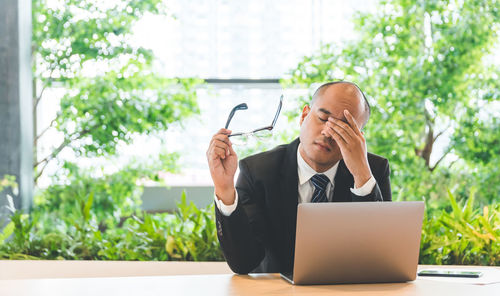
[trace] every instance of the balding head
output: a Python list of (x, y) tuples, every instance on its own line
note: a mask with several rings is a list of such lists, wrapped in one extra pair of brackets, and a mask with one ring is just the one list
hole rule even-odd
[[(350, 82), (341, 81), (328, 83), (319, 87), (313, 96), (311, 106), (304, 106), (300, 120), (301, 129), (299, 138), (300, 138), (299, 152), (308, 165), (317, 172), (323, 172), (330, 168), (343, 157), (339, 145), (332, 136), (327, 135), (324, 131), (326, 127), (332, 124), (335, 120), (344, 122), (355, 130), (363, 127), (367, 122), (370, 112), (368, 103), (363, 93), (355, 84)], [(353, 117), (349, 124), (346, 117), (348, 113)]]
[(316, 90), (312, 97), (311, 106), (313, 106), (318, 97), (323, 96), (327, 91), (332, 96), (342, 96), (345, 101), (351, 101), (352, 106), (359, 105), (360, 109), (358, 109), (363, 111), (362, 118), (362, 128), (366, 125), (371, 113), (371, 109), (369, 104), (364, 94), (360, 88), (354, 83), (347, 81), (337, 81), (333, 82), (329, 82), (322, 85)]

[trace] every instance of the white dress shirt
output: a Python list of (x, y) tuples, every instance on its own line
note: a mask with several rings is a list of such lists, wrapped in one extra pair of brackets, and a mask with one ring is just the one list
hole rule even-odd
[[(297, 150), (298, 190), (298, 203), (307, 202), (311, 202), (312, 197), (314, 190), (314, 185), (312, 184), (311, 177), (318, 173), (307, 164), (300, 154), (300, 143)], [(326, 188), (328, 202), (333, 200), (334, 180), (338, 168), (339, 162), (338, 162), (326, 171), (321, 173), (327, 176), (330, 182), (327, 185), (327, 190)], [(373, 175), (364, 185), (359, 188), (350, 188), (351, 192), (359, 196), (365, 196), (371, 193), (376, 183)], [(228, 216), (236, 209), (238, 198), (238, 194), (236, 190), (235, 195), (235, 199), (234, 203), (230, 205), (226, 205), (214, 195), (217, 207), (223, 215)]]

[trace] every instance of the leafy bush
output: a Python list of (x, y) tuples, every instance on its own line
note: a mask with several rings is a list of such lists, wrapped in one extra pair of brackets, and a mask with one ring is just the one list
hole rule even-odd
[[(217, 239), (213, 204), (203, 209), (198, 209), (192, 202), (188, 203), (184, 192), (176, 213), (163, 213), (151, 214), (135, 209), (130, 216), (112, 219), (114, 207), (100, 209), (95, 202), (103, 193), (96, 189), (101, 188), (103, 183), (96, 179), (96, 188), (91, 188), (85, 199), (75, 191), (73, 204), (66, 199), (64, 206), (56, 207), (45, 204), (38, 204), (29, 215), (17, 212), (11, 217), (11, 221), (0, 233), (0, 259), (62, 259), (85, 260), (188, 260), (201, 261), (224, 260)], [(468, 200), (459, 201), (448, 191), (448, 203), (435, 206), (436, 201), (426, 200), (426, 213), (424, 219), (419, 264), (449, 264), (500, 265), (500, 208), (499, 204), (486, 206), (482, 208), (474, 206), (475, 191), (471, 190)], [(75, 189), (75, 184), (66, 186), (66, 191), (59, 187), (60, 192), (70, 197), (69, 192)], [(98, 216), (107, 217), (108, 223), (102, 223)], [(111, 189), (116, 185), (110, 182)], [(129, 181), (123, 180), (124, 186)]]
[(490, 265), (500, 265), (500, 206), (496, 204), (488, 206), (484, 206), (482, 210), (473, 206), (475, 190), (472, 190), (468, 199), (463, 204), (457, 201), (452, 193), (448, 191), (449, 203), (452, 210), (428, 210), (424, 218), (420, 255), (419, 263), (423, 264)]
[(137, 181), (146, 176), (151, 177), (152, 167), (138, 166), (130, 166), (116, 173), (99, 177), (93, 177), (87, 172), (67, 163), (69, 183), (65, 185), (52, 185), (37, 196), (33, 210), (29, 215), (18, 211), (11, 216), (10, 223), (0, 231), (0, 259), (63, 259), (86, 260), (198, 260), (203, 261), (224, 260), (217, 240), (213, 205), (200, 209), (187, 201), (184, 192), (176, 213), (149, 214), (140, 210), (140, 195), (143, 187), (137, 185)]
[(93, 206), (93, 195), (91, 194), (85, 203), (75, 207), (73, 211), (66, 216), (56, 216), (49, 212), (44, 212), (40, 209), (36, 209), (29, 215), (18, 212), (12, 216), (11, 222), (0, 234), (0, 259), (59, 259), (92, 260), (191, 260), (201, 261), (224, 260), (218, 244), (216, 233), (213, 205), (203, 209), (199, 209), (192, 203), (187, 203), (185, 193), (182, 197), (182, 201), (178, 204), (179, 212), (175, 213), (148, 214), (143, 212), (125, 219), (122, 223), (113, 228), (108, 228), (103, 231), (99, 229), (95, 214), (91, 210)]

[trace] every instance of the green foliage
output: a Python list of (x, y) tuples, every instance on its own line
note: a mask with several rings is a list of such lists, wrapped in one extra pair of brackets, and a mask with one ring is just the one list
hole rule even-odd
[[(117, 145), (131, 143), (134, 135), (141, 134), (151, 135), (166, 130), (171, 123), (180, 121), (191, 114), (199, 112), (196, 100), (195, 85), (202, 83), (202, 80), (189, 78), (167, 78), (154, 71), (154, 56), (151, 50), (133, 45), (130, 40), (134, 26), (140, 18), (150, 15), (166, 15), (166, 10), (161, 0), (126, 0), (110, 3), (90, 0), (65, 0), (59, 1), (33, 0), (33, 52), (35, 88), (34, 106), (37, 107), (45, 90), (55, 87), (65, 89), (65, 94), (59, 103), (60, 109), (49, 127), (57, 129), (64, 137), (61, 143), (54, 147), (50, 154), (35, 164), (38, 179), (49, 162), (55, 159), (64, 148), (69, 148), (78, 156), (106, 156), (115, 154)], [(35, 138), (35, 142), (44, 135), (45, 131), (39, 131)]]
[(1, 241), (7, 238), (12, 234), (14, 227), (13, 222), (9, 220), (10, 216), (15, 212), (15, 210), (12, 197), (9, 193), (16, 195), (18, 194), (18, 185), (16, 181), (16, 177), (11, 175), (3, 175), (0, 181), (0, 241)]
[(424, 219), (419, 264), (453, 264), (476, 265), (491, 265), (495, 266), (500, 264), (500, 208), (498, 204), (483, 207), (482, 214), (479, 208), (474, 208), (474, 191), (471, 191), (470, 196), (464, 204), (457, 201), (450, 191), (448, 196), (451, 207), (451, 211), (428, 211)]
[(86, 170), (82, 169), (71, 163), (66, 162), (54, 184), (43, 190), (35, 198), (35, 205), (41, 210), (62, 216), (74, 212), (74, 216), (80, 220), (85, 218), (80, 216), (77, 209), (85, 207), (90, 197), (92, 197), (93, 213), (95, 215), (101, 229), (107, 227), (113, 227), (121, 217), (128, 217), (137, 213), (143, 188), (137, 184), (143, 179), (154, 180), (158, 181), (157, 171), (173, 171), (177, 170), (175, 163), (179, 154), (173, 154), (163, 154), (154, 159), (150, 159), (149, 163), (142, 160), (133, 161), (114, 174), (104, 174), (100, 177), (94, 177), (93, 172), (97, 170), (93, 168)]
[[(83, 172), (75, 172), (75, 179), (67, 186), (58, 185), (48, 189), (38, 201), (29, 215), (17, 212), (11, 217), (11, 221), (0, 234), (0, 259), (62, 259), (95, 260), (193, 260), (197, 261), (224, 260), (216, 237), (215, 219), (213, 205), (199, 210), (192, 202), (188, 204), (184, 193), (178, 207), (178, 212), (172, 213), (151, 214), (140, 211), (138, 201), (128, 205), (120, 202), (136, 199), (138, 190), (132, 188), (139, 186), (131, 185), (141, 177), (140, 173), (133, 174), (121, 172), (108, 176), (93, 179), (95, 187), (90, 186), (92, 178)], [(119, 193), (123, 194), (120, 200), (116, 200), (114, 205), (104, 205), (105, 201), (116, 199)], [(118, 179), (125, 183), (121, 188)], [(134, 180), (126, 180), (127, 175)], [(120, 216), (127, 213), (130, 216)], [(108, 187), (104, 185), (109, 181)]]
[(213, 204), (209, 206), (204, 210), (200, 210), (191, 202), (187, 204), (185, 192), (183, 193), (181, 201), (178, 205), (178, 210), (172, 223), (173, 227), (169, 229), (166, 245), (167, 252), (173, 259), (184, 259), (197, 261), (216, 260), (224, 260), (220, 249), (217, 234)]
[[(116, 212), (125, 213), (124, 209), (113, 207), (99, 208), (98, 202), (104, 194), (100, 189), (104, 180), (119, 179), (106, 177), (94, 178), (97, 188), (88, 188), (88, 195), (78, 196), (78, 185), (71, 184), (59, 189), (59, 195), (70, 196), (74, 192), (75, 203), (68, 200), (48, 201), (48, 196), (38, 200), (32, 212), (28, 215), (17, 212), (11, 217), (11, 221), (0, 233), (0, 259), (63, 259), (86, 260), (188, 260), (201, 261), (224, 260), (217, 239), (213, 204), (203, 209), (198, 209), (192, 202), (188, 203), (184, 192), (178, 207), (178, 211), (174, 213), (149, 214), (132, 207), (131, 215), (127, 217), (116, 216)], [(460, 202), (448, 191), (449, 206), (443, 209), (435, 209), (427, 199), (426, 213), (423, 225), (420, 255), (420, 264), (453, 264), (498, 265), (500, 261), (500, 207), (496, 205), (486, 206), (481, 209), (474, 205), (475, 190), (472, 190), (466, 202)], [(74, 179), (92, 179), (83, 172), (77, 172)], [(107, 217), (109, 224), (104, 224), (98, 217)], [(111, 183), (111, 189), (119, 185)], [(134, 195), (133, 190), (125, 194)], [(55, 206), (59, 202), (65, 206)], [(140, 175), (134, 176), (136, 181)]]
[(500, 120), (497, 114), (486, 109), (488, 116), (484, 116), (484, 112), (481, 112), (479, 107), (472, 107), (467, 110), (468, 114), (462, 117), (460, 124), (460, 129), (454, 136), (452, 140), (454, 145), (454, 149), (468, 162), (483, 165), (487, 165), (498, 160), (498, 156), (500, 155)]
[[(365, 129), (365, 133), (369, 150), (388, 158), (391, 164), (393, 194), (397, 200), (443, 197), (447, 194), (445, 188), (461, 187), (458, 192), (475, 184), (479, 189), (478, 199), (484, 204), (498, 201), (500, 183), (479, 183), (485, 180), (484, 175), (491, 175), (491, 167), (477, 164), (484, 163), (498, 163), (498, 103), (500, 97), (499, 66), (490, 62), (492, 50), (498, 43), (500, 24), (500, 4), (496, 1), (466, 1), (462, 3), (440, 0), (420, 1), (392, 0), (381, 1), (374, 14), (358, 14), (354, 20), (359, 38), (340, 44), (326, 44), (317, 52), (302, 59), (287, 79), (283, 81), (284, 85), (309, 85), (340, 79), (350, 80), (360, 85), (372, 106), (372, 115)], [(436, 143), (447, 137), (452, 139), (443, 141), (444, 149), (438, 152)], [(310, 97), (299, 98), (298, 105), (309, 103)], [(499, 178), (498, 173), (488, 179)]]

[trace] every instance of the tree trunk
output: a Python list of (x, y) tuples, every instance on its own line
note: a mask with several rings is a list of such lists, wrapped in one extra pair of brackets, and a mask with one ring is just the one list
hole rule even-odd
[(434, 140), (434, 134), (433, 129), (429, 124), (429, 130), (426, 137), (425, 144), (425, 145), (422, 151), (421, 156), (425, 161), (427, 168), (430, 169), (430, 157), (432, 153)]
[(431, 168), (430, 163), (430, 159), (433, 149), (433, 145), (435, 141), (433, 127), (431, 122), (427, 122), (428, 131), (425, 137), (425, 144), (423, 148), (421, 149), (415, 148), (415, 151), (416, 155), (423, 158), (425, 162), (426, 166), (428, 170), (432, 171), (435, 168)]

